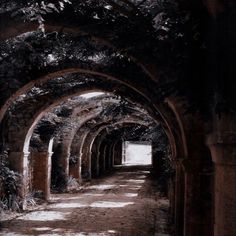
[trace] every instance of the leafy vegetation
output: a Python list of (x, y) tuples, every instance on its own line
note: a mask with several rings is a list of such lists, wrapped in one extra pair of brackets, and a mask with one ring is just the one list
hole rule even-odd
[(7, 162), (7, 156), (8, 158), (7, 152), (3, 152), (0, 156), (0, 210), (20, 210), (20, 209), (22, 205), (22, 200), (20, 197), (20, 193), (19, 195), (21, 184), (21, 176), (17, 173), (9, 169)]

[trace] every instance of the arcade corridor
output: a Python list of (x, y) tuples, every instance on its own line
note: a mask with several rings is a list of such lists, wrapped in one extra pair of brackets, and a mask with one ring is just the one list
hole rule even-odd
[[(0, 233), (4, 235), (74, 235), (132, 235), (211, 236), (236, 236), (236, 89), (235, 85), (236, 71), (236, 2), (227, 0), (0, 0)], [(140, 169), (115, 170), (124, 163), (128, 169), (131, 162), (124, 152), (131, 153), (129, 149), (124, 149), (125, 144), (131, 144), (138, 150), (137, 144), (147, 144), (150, 150), (145, 154), (139, 150), (139, 155), (148, 157), (144, 164), (152, 164), (152, 178)], [(44, 210), (28, 213), (36, 201), (48, 203)], [(4, 217), (10, 213), (23, 215), (7, 223)], [(133, 163), (140, 164), (139, 158)]]

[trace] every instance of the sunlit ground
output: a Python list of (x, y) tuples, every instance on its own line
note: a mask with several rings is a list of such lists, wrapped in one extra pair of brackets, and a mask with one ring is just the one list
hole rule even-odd
[[(61, 228), (55, 229), (47, 227), (44, 227), (40, 228), (32, 228), (36, 233), (37, 231), (37, 235), (44, 236), (106, 236), (117, 235), (117, 231), (113, 230), (109, 230), (100, 232), (96, 232), (92, 233), (88, 232), (82, 232), (76, 233), (72, 232), (71, 233), (69, 229), (66, 233), (65, 230), (66, 229)], [(14, 233), (10, 232), (6, 232), (5, 231), (4, 236), (23, 236), (23, 234)], [(32, 236), (35, 234), (30, 234), (30, 236)], [(2, 235), (1, 233), (0, 235)], [(27, 235), (29, 235), (28, 233)]]
[(91, 207), (110, 208), (117, 208), (124, 207), (128, 205), (134, 204), (134, 202), (119, 202), (115, 201), (117, 202), (105, 201), (97, 201), (99, 202), (95, 202), (90, 205)]
[(56, 211), (36, 211), (27, 214), (23, 216), (18, 217), (17, 219), (19, 220), (36, 221), (50, 221), (61, 220), (65, 220), (65, 217), (70, 214), (68, 213), (64, 213)]
[[(21, 236), (25, 235), (56, 236), (68, 235), (69, 236), (103, 236), (120, 235), (120, 232), (111, 224), (104, 222), (104, 228), (96, 229), (97, 220), (102, 221), (100, 217), (109, 214), (116, 219), (120, 219), (126, 221), (119, 213), (112, 213), (123, 209), (126, 211), (129, 209), (136, 209), (137, 200), (139, 199), (139, 193), (146, 181), (147, 175), (151, 172), (147, 171), (138, 171), (134, 174), (129, 172), (117, 173), (116, 179), (112, 181), (108, 178), (100, 184), (93, 184), (84, 188), (83, 191), (73, 195), (71, 194), (60, 194), (52, 195), (50, 203), (45, 210), (39, 210), (27, 213), (15, 219), (14, 221), (18, 226), (13, 225), (13, 229), (5, 228), (0, 231), (0, 235), (5, 236)], [(72, 225), (72, 227), (68, 227), (67, 224), (83, 213), (82, 222), (78, 225)], [(89, 220), (90, 216), (93, 223), (89, 228), (84, 227), (84, 221)], [(136, 213), (131, 213), (131, 215), (136, 215)], [(167, 204), (164, 201), (163, 204)], [(142, 213), (141, 215), (145, 218)]]

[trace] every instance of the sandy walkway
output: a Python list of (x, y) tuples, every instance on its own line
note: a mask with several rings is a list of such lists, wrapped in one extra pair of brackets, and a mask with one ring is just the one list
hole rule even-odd
[(160, 197), (156, 189), (156, 183), (151, 177), (147, 168), (139, 169), (126, 168), (119, 170), (112, 175), (92, 182), (90, 186), (85, 187), (80, 193), (72, 194), (61, 194), (53, 195), (51, 202), (45, 209), (27, 213), (11, 221), (3, 222), (0, 235), (9, 236), (33, 235), (50, 236), (66, 235), (70, 236), (80, 236), (84, 235), (95, 236), (119, 235), (124, 236), (159, 236), (170, 235), (166, 233), (168, 205), (168, 200)]

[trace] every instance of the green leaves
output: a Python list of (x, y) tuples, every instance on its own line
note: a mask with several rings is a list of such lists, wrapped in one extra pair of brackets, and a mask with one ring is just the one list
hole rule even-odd
[(20, 203), (21, 199), (19, 197), (19, 192), (21, 185), (21, 176), (17, 173), (9, 169), (7, 165), (7, 159), (8, 157), (7, 152), (3, 152), (0, 156), (0, 209), (7, 210), (5, 209), (19, 210), (20, 208)]

